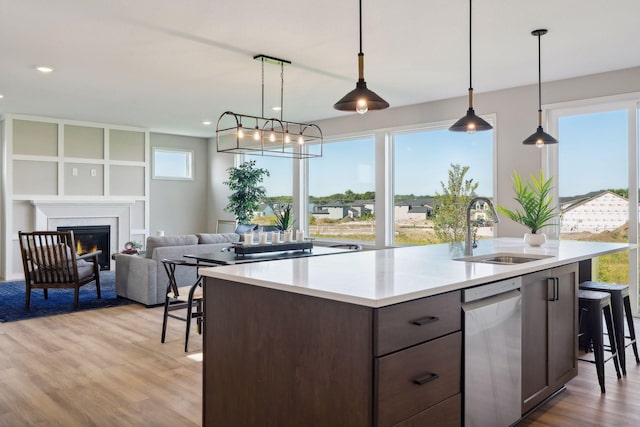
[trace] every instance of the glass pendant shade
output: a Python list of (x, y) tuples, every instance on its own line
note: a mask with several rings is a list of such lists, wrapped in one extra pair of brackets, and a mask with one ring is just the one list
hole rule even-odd
[(348, 93), (334, 104), (334, 108), (341, 111), (355, 111), (362, 115), (371, 110), (379, 110), (388, 108), (389, 104), (374, 92), (368, 89), (364, 77), (364, 55), (362, 51), (362, 0), (359, 0), (359, 26), (360, 48), (358, 55), (358, 64), (359, 78), (356, 84), (356, 88)]

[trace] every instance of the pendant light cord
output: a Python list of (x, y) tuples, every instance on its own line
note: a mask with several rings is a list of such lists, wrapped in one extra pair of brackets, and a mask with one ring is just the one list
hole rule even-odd
[(261, 86), (261, 117), (264, 117), (264, 58), (261, 58), (262, 68), (261, 79), (262, 77)]
[(281, 62), (281, 84), (280, 103), (280, 119), (282, 122), (283, 118), (283, 99), (284, 79), (284, 63)]
[(362, 43), (362, 0), (359, 0), (359, 54), (363, 54)]
[(472, 85), (472, 0), (469, 0), (469, 81), (470, 81), (469, 85), (469, 89), (472, 90), (473, 86)]
[(538, 33), (538, 84), (539, 106), (539, 111), (541, 111), (541, 35), (542, 34)]

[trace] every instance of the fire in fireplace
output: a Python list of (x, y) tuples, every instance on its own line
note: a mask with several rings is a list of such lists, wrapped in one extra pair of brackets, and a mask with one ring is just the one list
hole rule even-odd
[(57, 227), (58, 231), (73, 231), (74, 235), (76, 252), (79, 255), (100, 250), (103, 252), (98, 256), (98, 261), (101, 270), (110, 270), (110, 225), (100, 225), (98, 226), (65, 226)]

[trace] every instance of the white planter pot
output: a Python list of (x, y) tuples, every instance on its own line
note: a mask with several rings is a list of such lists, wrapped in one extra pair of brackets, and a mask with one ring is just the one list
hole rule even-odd
[(540, 246), (546, 242), (546, 235), (543, 233), (526, 233), (524, 237), (524, 242), (531, 246), (535, 247)]

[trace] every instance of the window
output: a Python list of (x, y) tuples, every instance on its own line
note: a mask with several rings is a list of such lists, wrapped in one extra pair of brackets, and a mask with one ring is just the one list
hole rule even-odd
[[(448, 186), (449, 172), (459, 165), (461, 171), (468, 166), (464, 177), (478, 184), (474, 195), (491, 198), (493, 194), (493, 131), (481, 132), (471, 134), (451, 132), (445, 127), (435, 128), (396, 133), (392, 135), (393, 140), (394, 200), (394, 244), (431, 244), (443, 242), (442, 234), (436, 232), (435, 214), (438, 208), (436, 194), (444, 194), (442, 185)], [(494, 236), (492, 218), (487, 213), (485, 204), (481, 204), (473, 213), (478, 225), (477, 238)], [(459, 223), (455, 228), (460, 232)]]
[[(559, 169), (558, 192), (562, 206), (560, 230), (560, 239), (623, 242), (628, 242), (629, 224), (629, 211), (628, 192), (629, 184), (628, 161), (628, 113), (626, 109), (608, 111), (584, 114), (577, 113), (561, 115), (558, 120), (558, 157)], [(593, 279), (609, 282), (628, 283), (629, 274), (628, 253), (617, 253), (597, 258), (597, 276)]]
[(308, 161), (308, 189), (309, 193), (308, 228), (310, 237), (326, 239), (375, 242), (375, 143), (373, 135), (356, 139), (343, 140), (330, 143), (325, 142), (323, 149), (323, 157)]
[(153, 179), (181, 180), (194, 180), (193, 169), (193, 151), (168, 148), (163, 148), (153, 147)]
[[(289, 158), (262, 156), (246, 156), (245, 160), (254, 160), (257, 168), (262, 168), (268, 170), (270, 175), (264, 178), (262, 184), (266, 191), (266, 201), (262, 203), (256, 216), (251, 222), (263, 225), (271, 225), (275, 224), (275, 218), (274, 209), (279, 205), (281, 206), (292, 203), (293, 173), (293, 160)], [(297, 221), (293, 228), (297, 228)]]

